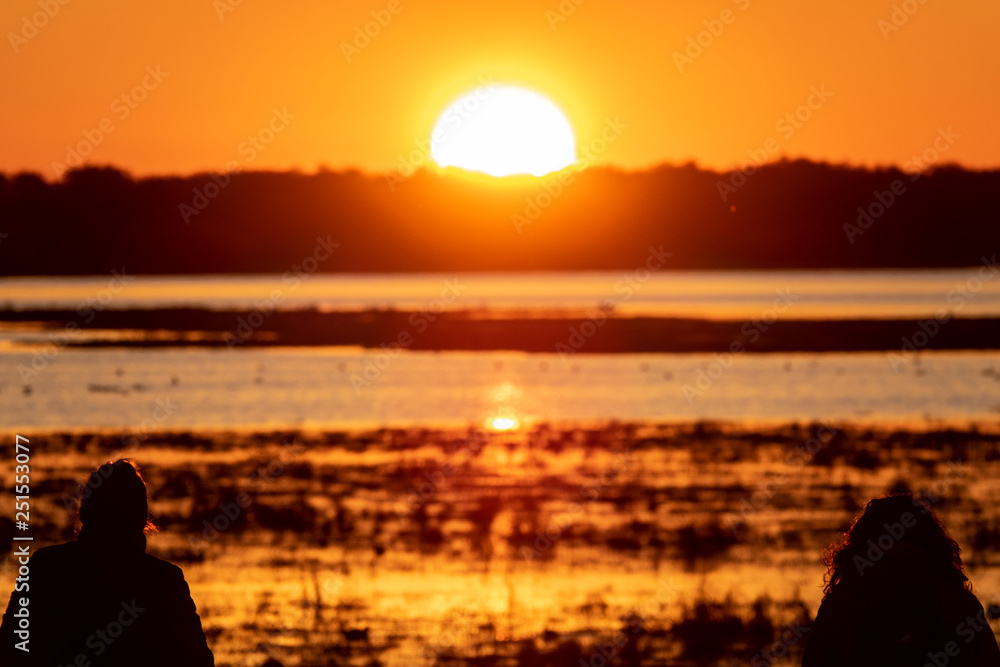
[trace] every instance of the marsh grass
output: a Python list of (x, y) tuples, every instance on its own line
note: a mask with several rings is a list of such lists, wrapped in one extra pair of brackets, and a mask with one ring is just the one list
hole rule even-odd
[[(161, 533), (150, 540), (149, 551), (183, 566), (220, 665), (376, 665), (579, 665), (604, 654), (605, 665), (744, 664), (770, 647), (782, 651), (773, 664), (795, 660), (802, 645), (774, 645), (787, 623), (808, 624), (818, 605), (823, 571), (818, 557), (867, 499), (892, 489), (909, 489), (931, 499), (960, 543), (974, 583), (987, 603), (1000, 604), (1000, 512), (1000, 436), (978, 431), (913, 431), (842, 427), (806, 463), (789, 466), (786, 455), (816, 432), (817, 424), (794, 424), (749, 430), (730, 424), (612, 424), (574, 428), (543, 424), (522, 433), (485, 435), (467, 431), (383, 429), (364, 432), (155, 434), (129, 453), (143, 466)], [(107, 434), (54, 434), (42, 437), (35, 463), (34, 533), (41, 545), (73, 538), (72, 496), (80, 479), (120, 443)], [(620, 632), (626, 641), (609, 656), (606, 649)], [(10, 519), (0, 518), (0, 538), (11, 535)], [(8, 557), (3, 585), (13, 583)]]

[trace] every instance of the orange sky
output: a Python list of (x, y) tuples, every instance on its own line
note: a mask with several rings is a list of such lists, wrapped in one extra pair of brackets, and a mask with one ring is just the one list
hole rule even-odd
[[(449, 102), (484, 79), (529, 86), (556, 102), (568, 115), (580, 145), (598, 136), (608, 118), (628, 125), (595, 161), (630, 169), (690, 160), (707, 167), (731, 167), (772, 142), (769, 157), (788, 156), (862, 164), (901, 164), (932, 146), (941, 127), (960, 135), (939, 159), (974, 167), (1000, 167), (1000, 134), (997, 130), (1000, 3), (977, 0), (841, 0), (835, 3), (794, 0), (714, 0), (677, 2), (582, 0), (475, 2), (467, 0), (395, 0), (396, 14), (388, 14), (389, 0), (266, 2), (259, 0), (173, 0), (161, 3), (68, 0), (5, 0), (0, 15), (6, 41), (0, 67), (3, 94), (0, 171), (36, 170), (53, 179), (53, 162), (66, 163), (67, 144), (94, 143), (88, 162), (117, 165), (138, 174), (223, 170), (234, 160), (246, 169), (330, 168), (388, 172), (430, 135), (435, 120)], [(382, 10), (392, 19), (348, 63), (341, 45)], [(680, 70), (675, 55), (720, 15), (731, 22), (713, 24), (718, 36), (701, 35), (707, 46)], [(809, 101), (813, 85), (833, 93), (796, 126), (776, 123)], [(261, 151), (240, 143), (269, 125), (280, 129)], [(134, 109), (120, 99), (145, 81)], [(895, 5), (899, 29), (888, 32)], [(275, 108), (295, 117), (275, 119)], [(40, 28), (24, 26), (33, 15)]]

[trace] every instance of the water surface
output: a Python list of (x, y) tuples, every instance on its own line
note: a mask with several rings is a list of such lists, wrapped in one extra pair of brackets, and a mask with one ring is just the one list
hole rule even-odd
[(794, 296), (794, 317), (809, 319), (887, 318), (925, 318), (942, 309), (961, 317), (1000, 317), (1000, 280), (994, 280), (988, 269), (796, 271), (684, 271), (651, 273), (642, 266), (632, 271), (478, 274), (310, 274), (210, 276), (136, 276), (110, 294), (101, 291), (121, 286), (109, 276), (0, 278), (0, 309), (75, 309), (98, 300), (104, 307), (113, 309), (193, 307), (221, 310), (253, 310), (255, 302), (278, 293), (278, 308), (315, 308), (329, 312), (372, 309), (425, 310), (432, 306), (455, 310), (520, 311), (544, 312), (595, 308), (610, 299), (619, 314), (722, 319), (750, 319), (770, 307), (780, 293)]
[(159, 430), (286, 428), (362, 428), (380, 425), (479, 426), (501, 417), (523, 423), (625, 421), (680, 422), (718, 420), (746, 423), (829, 419), (854, 422), (924, 424), (948, 421), (994, 423), (1000, 415), (1000, 352), (923, 352), (895, 366), (887, 353), (804, 353), (746, 354), (727, 357), (708, 354), (532, 354), (504, 352), (422, 352), (402, 350), (394, 357), (381, 350), (321, 347), (230, 350), (226, 348), (130, 348), (62, 349), (42, 365), (32, 348), (0, 348), (0, 427), (38, 430), (135, 429), (144, 424)]

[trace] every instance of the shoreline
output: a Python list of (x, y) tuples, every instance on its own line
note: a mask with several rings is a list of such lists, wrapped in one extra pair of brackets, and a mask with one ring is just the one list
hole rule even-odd
[[(262, 427), (251, 426), (238, 429), (230, 427), (199, 427), (187, 430), (171, 429), (145, 431), (145, 441), (160, 446), (175, 446), (190, 440), (248, 440), (300, 438), (307, 441), (321, 439), (328, 444), (358, 441), (371, 443), (391, 441), (396, 437), (410, 438), (418, 436), (427, 438), (429, 446), (439, 439), (475, 435), (506, 444), (522, 441), (527, 445), (534, 436), (556, 433), (601, 433), (614, 432), (640, 440), (677, 438), (786, 439), (815, 432), (818, 428), (830, 428), (848, 435), (869, 438), (886, 438), (939, 436), (946, 439), (1000, 441), (1000, 421), (986, 422), (972, 420), (898, 421), (846, 421), (822, 420), (759, 420), (738, 422), (717, 420), (649, 421), (592, 420), (588, 421), (539, 421), (515, 430), (501, 431), (470, 423), (446, 425), (413, 424), (403, 425), (374, 424), (363, 426), (330, 428)], [(9, 431), (34, 437), (72, 439), (116, 438), (131, 427), (117, 428), (44, 429), (4, 427)]]
[(393, 347), (425, 351), (475, 351), (500, 350), (570, 354), (582, 353), (731, 352), (839, 352), (1000, 349), (1000, 318), (810, 320), (806, 319), (746, 320), (606, 316), (603, 310), (591, 315), (497, 316), (485, 317), (475, 312), (414, 312), (389, 310), (327, 313), (314, 309), (287, 311), (218, 311), (190, 308), (87, 311), (88, 320), (73, 310), (0, 310), (0, 332), (37, 333), (44, 343), (57, 336), (66, 347), (223, 347), (232, 349), (281, 346), (358, 346), (370, 349)]

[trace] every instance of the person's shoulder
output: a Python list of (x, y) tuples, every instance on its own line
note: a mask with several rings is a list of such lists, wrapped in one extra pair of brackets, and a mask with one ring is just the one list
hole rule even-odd
[(955, 594), (956, 605), (965, 610), (975, 613), (984, 609), (984, 606), (975, 593), (960, 585), (954, 586), (957, 590)]
[(937, 606), (951, 615), (958, 616), (963, 616), (980, 612), (984, 608), (976, 595), (960, 583), (951, 580), (937, 579), (933, 585)]
[(829, 594), (824, 597), (821, 605), (821, 609), (825, 608), (826, 611), (831, 614), (850, 613), (862, 603), (864, 597), (862, 588), (858, 582), (853, 580), (848, 579), (843, 581), (837, 586), (832, 589)]
[(31, 555), (31, 565), (36, 566), (57, 563), (68, 560), (74, 560), (79, 557), (80, 551), (80, 545), (75, 541), (65, 543), (52, 545), (40, 548)]
[(148, 553), (143, 553), (140, 557), (141, 566), (146, 570), (159, 577), (166, 579), (183, 579), (183, 572), (180, 567), (168, 561)]

